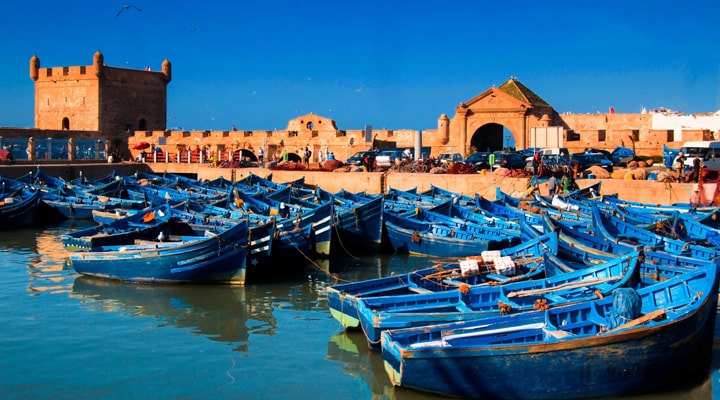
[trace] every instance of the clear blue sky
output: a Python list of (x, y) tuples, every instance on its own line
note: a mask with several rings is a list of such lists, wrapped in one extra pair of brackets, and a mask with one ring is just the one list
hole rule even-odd
[[(0, 126), (33, 127), (34, 84), (29, 77), (29, 59), (36, 53), (43, 67), (90, 65), (95, 51), (100, 50), (109, 66), (158, 70), (166, 57), (173, 64), (173, 79), (168, 88), (168, 126), (189, 129), (230, 129), (233, 123), (240, 129), (284, 129), (289, 119), (312, 112), (336, 120), (340, 129), (362, 129), (366, 123), (377, 129), (435, 129), (441, 113), (453, 117), (455, 106), (514, 76), (561, 112), (586, 113), (607, 112), (611, 105), (619, 113), (633, 113), (663, 107), (688, 113), (720, 110), (720, 1), (661, 1), (445, 1), (399, 0), (341, 1), (218, 1), (134, 0), (3, 1), (0, 17)], [(143, 11), (122, 7), (131, 4)]]

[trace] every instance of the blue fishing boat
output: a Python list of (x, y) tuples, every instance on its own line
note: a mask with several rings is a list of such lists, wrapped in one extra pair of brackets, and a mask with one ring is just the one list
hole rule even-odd
[(490, 227), (485, 228), (475, 224), (465, 224), (461, 226), (454, 226), (425, 219), (423, 210), (419, 208), (414, 217), (407, 216), (386, 212), (383, 217), (389, 243), (397, 253), (421, 254), (442, 257), (461, 257), (480, 254), (484, 250), (499, 250), (516, 245), (520, 240), (520, 232), (508, 232)]
[[(357, 307), (357, 299), (362, 298), (455, 290), (462, 285), (504, 284), (544, 276), (543, 263), (543, 253), (557, 253), (557, 236), (555, 232), (550, 232), (511, 248), (487, 253), (478, 262), (478, 270), (463, 272), (459, 263), (438, 264), (433, 267), (420, 269), (403, 275), (391, 276), (334, 285), (327, 289), (328, 304), (331, 314), (346, 329), (359, 328), (359, 317)], [(503, 257), (511, 257), (515, 265), (515, 275), (508, 276), (497, 273), (492, 260)]]
[(538, 230), (542, 230), (543, 224), (542, 216), (528, 211), (509, 206), (500, 201), (492, 201), (478, 195), (476, 195), (475, 199), (477, 207), (481, 210), (495, 216), (514, 220), (523, 221)]
[(133, 243), (135, 239), (150, 238), (157, 237), (160, 233), (166, 231), (173, 210), (166, 204), (138, 211), (132, 215), (110, 221), (108, 223), (66, 233), (61, 236), (61, 240), (66, 250), (71, 251), (91, 251), (94, 247), (120, 245)]
[[(282, 197), (288, 202), (263, 196), (248, 196), (236, 187), (233, 191), (229, 204), (231, 208), (245, 212), (245, 217), (251, 221), (266, 221), (271, 218), (275, 220), (275, 239), (273, 245), (272, 258), (278, 261), (288, 260), (299, 256), (309, 258), (319, 255), (326, 256), (330, 254), (332, 234), (332, 203), (328, 202), (314, 203), (302, 201), (290, 195), (289, 188), (283, 188), (282, 191), (286, 191), (286, 197)], [(283, 216), (283, 210), (287, 210)]]
[(93, 219), (93, 211), (108, 212), (118, 209), (129, 210), (138, 210), (146, 207), (145, 202), (136, 200), (113, 198), (91, 194), (79, 194), (75, 196), (56, 194), (58, 193), (46, 193), (42, 195), (41, 204), (41, 212), (49, 218), (70, 219)]
[[(561, 305), (591, 300), (606, 296), (619, 287), (633, 286), (640, 282), (638, 271), (639, 253), (635, 252), (593, 267), (585, 268), (543, 279), (529, 280), (494, 286), (478, 286), (450, 291), (394, 296), (384, 296), (358, 299), (358, 313), (360, 317), (360, 324), (371, 346), (379, 346), (381, 332), (385, 330), (431, 325), (450, 322), (473, 320), (493, 316), (514, 314), (536, 310), (543, 310)], [(544, 254), (545, 262), (552, 258), (554, 263), (562, 263), (552, 255)]]
[(522, 232), (523, 224), (519, 220), (495, 215), (480, 209), (475, 206), (474, 197), (473, 202), (470, 206), (459, 205), (454, 202), (450, 202), (444, 203), (429, 209), (431, 211), (477, 224), (504, 230)]
[[(382, 333), (382, 356), (388, 376), (394, 385), (446, 395), (477, 398), (508, 398), (564, 399), (617, 397), (665, 390), (678, 383), (705, 378), (712, 358), (713, 335), (718, 297), (718, 265), (707, 266), (637, 290), (626, 288), (616, 289), (610, 297), (538, 311), (471, 321), (386, 331)], [(549, 375), (547, 371), (561, 371)]]
[(558, 256), (567, 261), (584, 265), (596, 264), (605, 262), (618, 257), (632, 252), (641, 250), (642, 246), (635, 245), (611, 239), (602, 235), (596, 235), (592, 229), (575, 226), (544, 216), (545, 230), (557, 230), (558, 236)]
[(203, 225), (178, 224), (169, 229), (170, 233), (151, 239), (136, 240), (125, 244), (109, 246), (96, 246), (87, 251), (70, 253), (70, 263), (77, 272), (85, 275), (126, 281), (148, 283), (220, 283), (245, 284), (246, 254), (248, 239), (248, 224), (246, 220), (213, 226)]
[(647, 250), (663, 250), (675, 254), (680, 254), (703, 259), (711, 259), (720, 256), (720, 249), (715, 247), (703, 246), (682, 240), (669, 237), (656, 233), (644, 228), (625, 221), (613, 215), (607, 215), (602, 213), (598, 210), (594, 210), (593, 215), (593, 224), (595, 233), (611, 240), (620, 241), (624, 241), (632, 244), (645, 246)]
[(30, 225), (36, 222), (38, 209), (40, 203), (41, 195), (40, 191), (21, 182), (8, 178), (0, 177), (0, 229), (8, 229)]
[(248, 220), (248, 242), (246, 258), (246, 279), (253, 280), (279, 272), (279, 268), (273, 268), (271, 259), (276, 230), (276, 218), (248, 218), (247, 214), (241, 211), (233, 210), (207, 205), (186, 204), (174, 206), (172, 210), (173, 217), (177, 218), (187, 223), (199, 225), (231, 223), (243, 220)]
[(474, 195), (470, 195), (458, 193), (445, 189), (439, 187), (431, 184), (429, 189), (418, 194), (423, 196), (445, 200), (452, 200), (452, 203), (458, 206), (474, 206), (475, 202)]
[(345, 249), (366, 249), (370, 248), (379, 250), (381, 245), (383, 225), (384, 198), (379, 195), (370, 197), (366, 195), (362, 196), (342, 190), (336, 193), (331, 193), (317, 187), (316, 192), (320, 201), (332, 202), (333, 218), (333, 236), (332, 242)]

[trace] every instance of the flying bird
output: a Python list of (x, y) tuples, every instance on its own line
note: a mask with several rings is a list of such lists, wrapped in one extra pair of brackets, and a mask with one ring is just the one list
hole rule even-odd
[(138, 11), (138, 12), (142, 12), (142, 10), (132, 5), (126, 5), (122, 6), (118, 12), (117, 11), (116, 17), (119, 17), (124, 10), (129, 9), (134, 9)]

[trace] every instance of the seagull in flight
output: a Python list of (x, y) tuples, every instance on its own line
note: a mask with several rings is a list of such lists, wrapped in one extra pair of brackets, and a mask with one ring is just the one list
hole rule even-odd
[(138, 11), (138, 12), (142, 12), (142, 10), (137, 7), (133, 5), (125, 5), (123, 6), (122, 6), (118, 12), (117, 11), (116, 17), (119, 17), (124, 10), (129, 9), (134, 9)]

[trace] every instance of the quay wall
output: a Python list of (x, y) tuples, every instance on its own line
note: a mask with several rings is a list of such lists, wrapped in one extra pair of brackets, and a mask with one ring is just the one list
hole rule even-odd
[[(495, 188), (499, 187), (503, 192), (512, 194), (525, 191), (529, 184), (530, 178), (513, 178), (490, 174), (485, 175), (479, 174), (436, 174), (360, 172), (285, 171), (256, 168), (229, 169), (198, 166), (197, 164), (180, 164), (176, 163), (160, 164), (128, 163), (106, 164), (77, 164), (56, 164), (38, 165), (34, 164), (4, 165), (0, 166), (0, 176), (14, 178), (35, 172), (38, 167), (48, 174), (68, 180), (77, 178), (83, 175), (91, 179), (108, 176), (114, 171), (129, 175), (139, 171), (161, 173), (166, 172), (194, 176), (200, 179), (213, 179), (222, 176), (228, 179), (238, 180), (252, 173), (264, 177), (272, 174), (273, 181), (282, 183), (304, 178), (305, 183), (320, 186), (324, 189), (333, 192), (343, 189), (353, 192), (364, 191), (371, 194), (385, 193), (389, 187), (404, 190), (415, 188), (420, 192), (434, 186), (468, 195), (478, 194), (489, 199), (495, 199)], [(601, 194), (617, 194), (620, 199), (656, 204), (687, 203), (697, 184), (617, 179), (602, 179)], [(581, 188), (597, 182), (597, 179), (577, 179), (578, 184)], [(539, 192), (545, 196), (548, 192), (546, 183), (540, 185)]]

